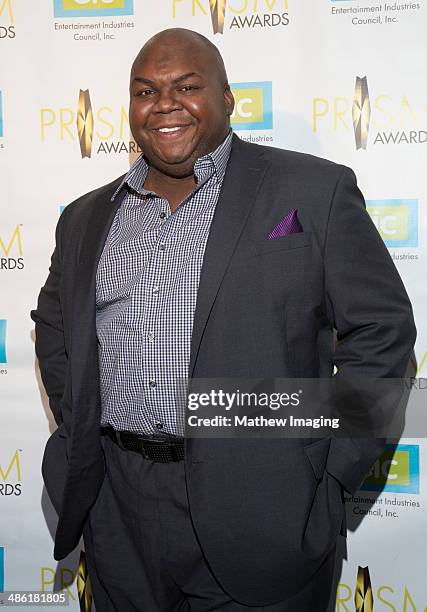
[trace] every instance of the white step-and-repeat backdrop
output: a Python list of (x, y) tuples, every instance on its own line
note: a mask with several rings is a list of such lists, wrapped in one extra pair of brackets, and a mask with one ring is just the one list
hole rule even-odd
[[(418, 331), (414, 368), (419, 378), (427, 374), (426, 284), (427, 124), (427, 10), (424, 0), (230, 0), (226, 2), (203, 0), (0, 0), (0, 145), (1, 179), (0, 251), (1, 272), (0, 325), (1, 424), (0, 429), (0, 591), (20, 590), (69, 591), (72, 602), (69, 609), (79, 610), (75, 577), (79, 552), (57, 564), (52, 556), (55, 515), (43, 490), (40, 467), (44, 443), (54, 426), (34, 357), (34, 329), (28, 314), (45, 279), (53, 246), (55, 226), (63, 207), (78, 196), (125, 172), (139, 151), (128, 133), (128, 75), (133, 58), (147, 38), (166, 27), (185, 27), (199, 31), (214, 41), (223, 54), (237, 103), (232, 125), (240, 137), (261, 144), (304, 151), (352, 166), (356, 173), (370, 213), (406, 285), (414, 307)], [(346, 502), (350, 531), (337, 596), (336, 611), (427, 611), (426, 499), (427, 479), (425, 472), (427, 445), (423, 439), (403, 438), (397, 447), (388, 449), (356, 496)], [(79, 99), (83, 99), (94, 120), (91, 148), (80, 147), (77, 118)], [(357, 584), (367, 592), (364, 609), (354, 601)]]

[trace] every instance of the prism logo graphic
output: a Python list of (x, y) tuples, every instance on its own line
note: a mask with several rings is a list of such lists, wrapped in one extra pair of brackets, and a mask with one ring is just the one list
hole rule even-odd
[(224, 26), (225, 11), (226, 7), (227, 0), (209, 0), (210, 10), (211, 15), (213, 32), (214, 34), (218, 33), (223, 34)]
[(13, 4), (12, 0), (0, 0), (0, 40), (8, 38), (10, 39), (15, 38), (16, 34), (15, 30), (14, 21)]
[(42, 108), (40, 117), (41, 138), (44, 142), (47, 129), (56, 124), (58, 119), (61, 140), (68, 138), (75, 140), (75, 133), (70, 129), (75, 124), (79, 142), (81, 155), (82, 158), (91, 158), (94, 128), (94, 119), (89, 90), (80, 90), (76, 111), (70, 108), (61, 108), (56, 112), (50, 108)]
[(353, 125), (356, 147), (357, 150), (361, 148), (366, 150), (368, 137), (371, 111), (367, 81), (366, 75), (364, 78), (356, 77), (355, 91), (352, 108), (352, 113)]
[(110, 105), (108, 101), (93, 105), (91, 93), (87, 90), (79, 90), (77, 105), (69, 104), (54, 108), (46, 106), (40, 109), (40, 137), (42, 142), (55, 140), (75, 144), (78, 140), (81, 158), (91, 158), (94, 152), (107, 154), (130, 153), (138, 154), (142, 152), (136, 143), (130, 138), (130, 133), (128, 111), (124, 105)]
[(58, 18), (77, 17), (87, 17), (133, 15), (133, 0), (54, 0), (54, 16)]
[(13, 24), (14, 22), (14, 17), (12, 5), (12, 0), (0, 0), (0, 17), (9, 21), (9, 23)]
[(377, 228), (387, 247), (418, 247), (418, 200), (414, 199), (386, 199), (384, 200), (367, 200), (366, 203), (368, 212)]
[(80, 144), (81, 156), (82, 158), (91, 157), (94, 123), (92, 108), (90, 99), (89, 90), (80, 90), (77, 111), (77, 130)]
[(185, 14), (187, 18), (202, 15), (210, 18), (213, 34), (224, 34), (225, 21), (227, 16), (227, 30), (240, 29), (271, 28), (289, 25), (288, 0), (170, 0), (173, 18), (179, 18)]
[(85, 552), (81, 550), (80, 557), (78, 566), (77, 579), (77, 586), (78, 596), (80, 604), (80, 609), (90, 611), (92, 608), (92, 587), (90, 577), (87, 566)]
[(393, 584), (392, 579), (388, 579), (385, 583), (375, 584), (375, 568), (373, 572), (373, 580), (371, 580), (370, 574), (368, 566), (364, 567), (359, 566), (357, 570), (356, 582), (352, 585), (340, 582), (337, 589), (336, 606), (334, 609), (338, 612), (385, 612), (385, 610), (392, 610), (395, 612), (426, 612), (425, 599), (421, 594), (419, 600), (411, 593), (408, 587), (401, 578), (397, 584)]
[(7, 320), (0, 320), (0, 364), (6, 364), (7, 362), (6, 349), (6, 332)]
[(419, 446), (412, 444), (398, 444), (397, 446), (391, 445), (387, 445), (381, 457), (377, 460), (363, 484), (361, 488), (362, 491), (381, 491), (392, 493), (419, 494), (420, 490), (420, 469)]
[(235, 99), (235, 107), (231, 119), (231, 124), (234, 130), (254, 130), (273, 129), (272, 104), (272, 82), (248, 82), (246, 83), (235, 83), (229, 84)]
[(366, 76), (357, 78), (352, 93), (350, 84), (345, 92), (336, 92), (331, 95), (312, 97), (312, 128), (314, 133), (323, 133), (326, 137), (333, 133), (340, 137), (351, 133), (356, 150), (366, 150), (369, 146), (414, 145), (427, 143), (427, 128), (426, 99), (420, 91), (415, 95), (410, 92), (380, 90), (378, 82), (374, 83), (375, 94), (371, 95), (368, 88), (368, 81)]
[(0, 236), (0, 270), (22, 270), (24, 267), (23, 246), (21, 234), (21, 230), (22, 224), (17, 224), (10, 234), (2, 229)]
[(22, 475), (20, 455), (22, 449), (16, 449), (12, 455), (5, 455), (1, 451), (0, 458), (0, 499), (1, 499), (13, 496), (20, 496), (22, 493)]
[(373, 612), (373, 595), (369, 571), (369, 567), (360, 567), (359, 565), (356, 581), (356, 585), (354, 598), (355, 608), (355, 612)]
[(334, 131), (341, 129), (350, 130), (352, 125), (354, 136), (356, 149), (367, 149), (368, 137), (371, 118), (371, 108), (367, 80), (367, 76), (361, 77), (357, 76), (356, 79), (353, 97), (338, 95), (333, 96), (332, 99), (323, 97), (315, 97), (312, 101), (313, 132), (317, 132), (321, 124), (324, 125), (324, 118), (332, 122), (332, 127)]

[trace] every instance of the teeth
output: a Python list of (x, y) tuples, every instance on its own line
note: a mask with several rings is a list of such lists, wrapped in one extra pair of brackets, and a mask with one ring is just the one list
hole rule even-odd
[(169, 128), (165, 127), (166, 128), (159, 128), (159, 130), (157, 131), (164, 132), (173, 132), (177, 131), (182, 128), (178, 127), (173, 127)]

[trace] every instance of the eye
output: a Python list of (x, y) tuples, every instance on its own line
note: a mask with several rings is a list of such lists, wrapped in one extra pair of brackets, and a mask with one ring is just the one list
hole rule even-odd
[(145, 97), (150, 95), (154, 93), (154, 90), (150, 89), (146, 88), (148, 89), (138, 90), (135, 94), (135, 96), (143, 96)]
[(197, 90), (198, 88), (197, 86), (191, 85), (185, 85), (180, 88), (180, 91), (187, 92), (193, 90)]

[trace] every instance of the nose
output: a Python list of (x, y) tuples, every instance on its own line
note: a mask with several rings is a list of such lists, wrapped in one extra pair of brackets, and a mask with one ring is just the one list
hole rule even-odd
[(177, 98), (176, 92), (171, 88), (165, 88), (159, 90), (159, 94), (154, 108), (155, 112), (164, 113), (169, 113), (173, 111), (182, 109), (182, 106)]

